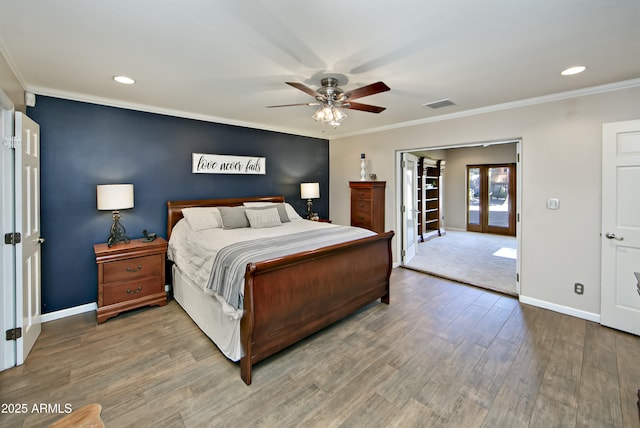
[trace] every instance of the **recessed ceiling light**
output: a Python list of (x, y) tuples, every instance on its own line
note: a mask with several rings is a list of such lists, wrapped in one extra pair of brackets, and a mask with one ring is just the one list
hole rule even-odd
[(128, 85), (136, 83), (135, 82), (135, 80), (129, 77), (120, 75), (118, 76), (114, 76), (113, 79), (117, 82), (123, 84), (128, 84)]
[(584, 66), (575, 66), (566, 69), (561, 72), (562, 76), (567, 76), (577, 74), (582, 72), (585, 71), (586, 67)]

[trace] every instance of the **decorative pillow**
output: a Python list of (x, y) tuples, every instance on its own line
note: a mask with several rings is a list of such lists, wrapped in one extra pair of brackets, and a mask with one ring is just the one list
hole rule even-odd
[(197, 231), (222, 227), (222, 220), (218, 208), (212, 207), (191, 207), (182, 209), (183, 215), (189, 225), (190, 228)]
[(254, 208), (247, 208), (245, 211), (247, 217), (252, 228), (262, 228), (280, 226), (282, 223), (280, 219), (280, 215), (276, 207), (256, 207)]
[[(289, 221), (298, 219), (302, 219), (302, 218), (289, 203), (285, 202), (284, 204), (288, 220)], [(246, 207), (256, 207), (267, 206), (281, 203), (267, 202), (245, 202), (242, 204)], [(280, 220), (284, 222), (284, 220)]]
[(269, 209), (274, 207), (277, 208), (278, 213), (280, 217), (280, 221), (283, 223), (290, 222), (290, 220), (286, 209), (285, 204), (281, 203), (261, 202), (247, 202), (242, 204), (247, 208), (256, 209)]
[(285, 203), (285, 206), (287, 214), (290, 220), (299, 219), (303, 219), (289, 203)]
[(245, 207), (241, 206), (235, 207), (219, 207), (220, 214), (221, 214), (223, 229), (231, 229), (248, 227), (250, 226), (249, 222), (245, 213)]

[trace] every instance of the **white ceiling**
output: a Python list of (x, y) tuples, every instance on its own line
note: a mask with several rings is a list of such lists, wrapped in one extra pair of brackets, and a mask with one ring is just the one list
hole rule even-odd
[[(25, 88), (35, 93), (330, 139), (364, 132), (433, 120), (435, 116), (464, 114), (498, 105), (573, 91), (582, 93), (595, 86), (640, 85), (640, 0), (405, 0), (396, 2), (377, 0), (326, 0), (319, 2), (296, 0), (220, 0), (214, 1), (172, 0), (32, 0), (28, 1), (0, 0), (0, 50)], [(267, 105), (311, 102), (312, 97), (283, 83), (291, 80), (317, 89), (323, 75), (338, 75), (342, 89), (348, 90), (382, 80), (392, 89), (357, 101), (387, 107), (381, 114), (347, 110), (348, 117), (338, 129), (324, 128), (310, 118), (317, 107), (306, 106), (266, 109)], [(569, 77), (560, 76), (560, 70), (579, 63), (588, 67), (584, 73)], [(450, 98), (457, 105), (432, 111), (421, 104)], [(138, 81), (133, 87), (117, 84), (111, 78), (122, 73)]]

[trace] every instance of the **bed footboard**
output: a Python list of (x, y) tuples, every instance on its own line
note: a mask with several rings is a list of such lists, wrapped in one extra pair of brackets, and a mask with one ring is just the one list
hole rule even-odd
[(389, 304), (389, 281), (392, 265), (391, 240), (395, 233), (391, 231), (374, 236), (262, 262), (248, 264), (245, 277), (244, 302), (244, 313), (241, 323), (241, 338), (244, 354), (240, 362), (242, 378), (247, 385), (251, 383), (252, 365), (343, 318), (378, 298), (385, 303)]

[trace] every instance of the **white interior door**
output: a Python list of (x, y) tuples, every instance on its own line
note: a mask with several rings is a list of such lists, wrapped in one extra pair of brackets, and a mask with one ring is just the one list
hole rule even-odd
[(16, 135), (21, 137), (15, 148), (15, 213), (16, 230), (21, 233), (21, 241), (16, 246), (16, 321), (17, 327), (22, 329), (22, 337), (17, 340), (16, 365), (22, 364), (33, 346), (41, 331), (41, 273), (40, 200), (40, 136), (39, 125), (18, 111), (15, 115), (15, 129)]
[(602, 212), (602, 233), (601, 324), (640, 336), (640, 120), (603, 124)]
[(403, 218), (403, 238), (402, 259), (403, 265), (407, 263), (415, 256), (417, 249), (417, 183), (416, 184), (418, 158), (410, 153), (402, 153), (403, 206), (402, 210)]

